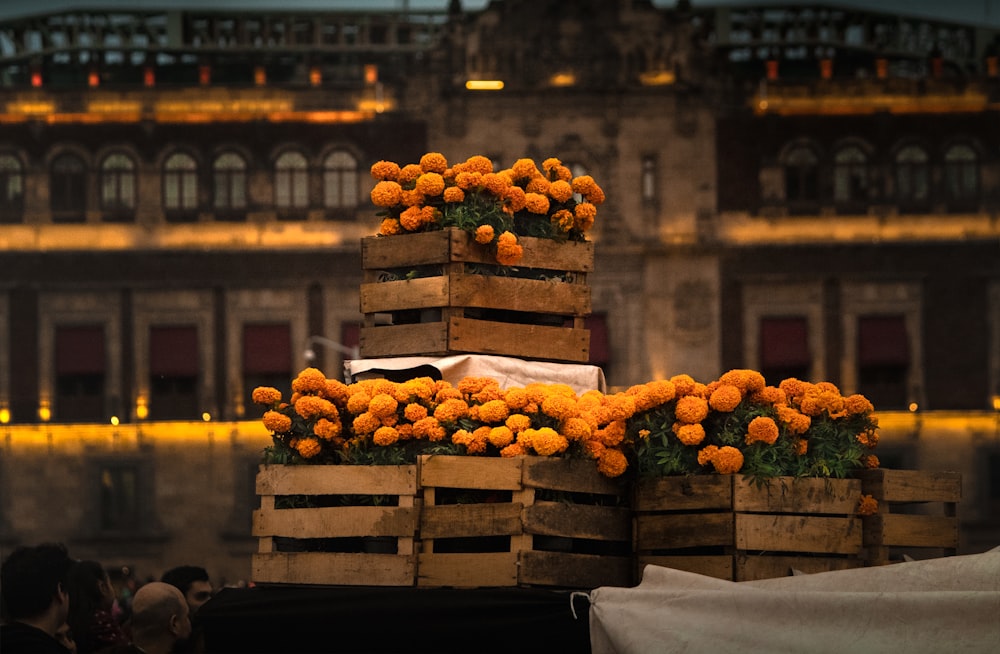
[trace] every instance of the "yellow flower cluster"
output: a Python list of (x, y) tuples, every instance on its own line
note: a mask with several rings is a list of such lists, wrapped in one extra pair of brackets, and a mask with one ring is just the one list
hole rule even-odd
[(498, 263), (505, 266), (515, 265), (523, 255), (517, 236), (523, 236), (582, 241), (594, 224), (598, 206), (606, 200), (603, 191), (590, 175), (573, 176), (569, 168), (556, 158), (545, 159), (539, 168), (531, 158), (518, 159), (510, 168), (494, 172), (492, 162), (480, 154), (450, 165), (441, 153), (431, 152), (422, 156), (417, 164), (400, 165), (390, 161), (379, 161), (372, 165), (370, 172), (375, 183), (370, 193), (371, 200), (383, 217), (379, 233), (386, 236), (439, 229), (455, 226), (473, 233), (478, 244), (495, 246)]
[(602, 475), (618, 478), (634, 463), (640, 475), (723, 474), (741, 473), (755, 477), (792, 476), (846, 476), (857, 469), (879, 466), (873, 450), (878, 443), (877, 424), (871, 403), (861, 395), (842, 396), (834, 384), (787, 379), (771, 387), (756, 370), (732, 370), (706, 385), (684, 374), (631, 387), (622, 392), (606, 393), (595, 390), (578, 393), (568, 385), (537, 382), (521, 387), (503, 388), (491, 377), (466, 377), (455, 383), (423, 377), (397, 382), (381, 379), (365, 380), (350, 384), (327, 378), (319, 369), (305, 368), (292, 382), (292, 398), (284, 404), (280, 392), (267, 386), (254, 389), (253, 401), (266, 407), (261, 421), (273, 435), (272, 461), (322, 463), (407, 463), (423, 452), (507, 457), (528, 455), (585, 457), (594, 460)]

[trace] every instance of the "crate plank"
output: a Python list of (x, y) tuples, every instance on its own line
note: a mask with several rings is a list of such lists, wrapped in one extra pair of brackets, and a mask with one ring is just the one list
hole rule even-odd
[(876, 469), (859, 472), (865, 494), (871, 494), (877, 501), (902, 502), (936, 502), (955, 503), (961, 501), (962, 485), (961, 473), (951, 472)]
[(735, 517), (735, 532), (736, 548), (743, 550), (783, 551), (846, 554), (859, 554), (862, 546), (862, 527), (860, 518), (850, 517), (802, 516), (760, 514), (747, 514), (737, 513)]
[(423, 540), (428, 539), (521, 534), (523, 530), (521, 518), (522, 507), (521, 503), (484, 503), (482, 504), (456, 504), (452, 505), (424, 506), (420, 520), (420, 535)]
[(628, 541), (631, 536), (631, 515), (629, 510), (603, 506), (594, 506), (537, 501), (532, 505), (524, 508), (523, 519), (524, 529), (534, 534), (549, 535), (607, 541)]
[(953, 549), (959, 547), (959, 528), (957, 518), (951, 517), (893, 514), (881, 514), (865, 517), (865, 544), (873, 546), (888, 544), (895, 547), (921, 547)]
[(417, 585), (427, 587), (510, 587), (518, 585), (517, 570), (518, 552), (461, 553), (437, 554), (424, 552), (418, 555), (418, 566)]
[(419, 458), (419, 478), (421, 487), (439, 487), (496, 490), (519, 490), (521, 486), (523, 457), (497, 458), (484, 458), (478, 457), (425, 455)]
[(414, 555), (405, 556), (369, 554), (304, 552), (306, 553), (283, 553), (255, 554), (252, 558), (252, 579), (257, 583), (329, 585), (413, 586), (415, 577), (416, 559)]
[(677, 513), (644, 515), (636, 519), (636, 547), (639, 551), (652, 550), (669, 550), (689, 548), (723, 546), (731, 546), (734, 541), (734, 522), (732, 513), (726, 512), (714, 513)]
[(367, 536), (412, 536), (416, 530), (419, 512), (413, 507), (380, 507), (349, 506), (328, 508), (304, 508), (255, 511), (253, 517), (253, 536), (282, 536), (292, 538), (321, 538)]
[(453, 317), (448, 322), (449, 340), (455, 351), (500, 355), (520, 356), (525, 358), (585, 362), (589, 359), (590, 331), (585, 329), (527, 324), (521, 324)]
[(783, 477), (767, 480), (761, 487), (749, 479), (737, 475), (733, 480), (733, 509), (739, 512), (761, 512), (850, 515), (856, 511), (861, 491), (861, 481), (854, 479), (802, 478)]
[(627, 494), (624, 482), (618, 479), (611, 479), (600, 473), (592, 460), (536, 457), (521, 458), (523, 471), (522, 478), (524, 487), (543, 488), (556, 491), (579, 492), (622, 497)]
[(459, 307), (497, 309), (530, 313), (561, 315), (581, 315), (591, 313), (590, 289), (584, 285), (476, 274), (451, 273), (445, 276), (362, 284), (360, 288), (361, 312), (366, 313), (385, 313), (402, 310), (448, 307)]
[(793, 575), (794, 571), (809, 574), (838, 570), (854, 569), (858, 567), (856, 559), (850, 558), (797, 556), (791, 555), (759, 555), (741, 554), (736, 557), (733, 581), (752, 581)]
[(256, 480), (257, 495), (339, 495), (344, 494), (369, 495), (414, 495), (416, 491), (417, 472), (415, 466), (311, 466), (261, 465)]
[(632, 561), (629, 557), (598, 556), (593, 555), (525, 550), (520, 553), (518, 582), (523, 586), (538, 586), (591, 589), (603, 586), (630, 586)]
[(728, 510), (732, 508), (732, 480), (724, 475), (702, 475), (696, 476), (673, 477), (654, 479), (645, 479), (635, 486), (633, 505), (637, 512), (668, 510), (674, 511), (691, 510)]
[(646, 565), (655, 565), (690, 572), (721, 579), (734, 579), (734, 558), (730, 555), (685, 555), (681, 556), (665, 555), (640, 555), (637, 557), (638, 569), (640, 574)]

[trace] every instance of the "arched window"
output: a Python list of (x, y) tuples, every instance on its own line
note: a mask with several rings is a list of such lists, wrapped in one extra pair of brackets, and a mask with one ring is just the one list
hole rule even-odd
[(329, 209), (344, 208), (355, 208), (358, 204), (358, 179), (357, 162), (354, 156), (346, 151), (338, 150), (329, 154), (324, 161), (323, 179), (324, 195), (324, 206)]
[(63, 153), (53, 160), (50, 173), (50, 204), (53, 222), (84, 222), (86, 214), (86, 167), (84, 161), (77, 155), (70, 153)]
[(308, 206), (308, 166), (306, 158), (299, 152), (289, 151), (279, 156), (275, 163), (275, 178), (274, 182), (275, 196), (275, 204), (278, 209), (301, 209)]
[(21, 222), (23, 218), (24, 178), (23, 166), (18, 158), (10, 154), (0, 154), (0, 223), (10, 223)]
[(836, 152), (834, 159), (834, 199), (838, 204), (862, 202), (867, 199), (868, 181), (868, 158), (862, 149), (854, 144), (842, 148)]
[(198, 207), (197, 164), (193, 157), (185, 153), (178, 152), (171, 155), (165, 162), (163, 172), (163, 196), (164, 208), (169, 212), (191, 212)]
[(929, 182), (928, 155), (924, 149), (915, 145), (910, 145), (900, 149), (895, 158), (895, 179), (897, 200), (903, 203), (916, 203), (925, 202), (929, 196)]
[(812, 148), (802, 145), (798, 145), (791, 148), (784, 156), (782, 162), (784, 170), (785, 198), (787, 202), (817, 202), (819, 198), (819, 158)]
[(223, 211), (241, 210), (246, 208), (246, 161), (239, 155), (232, 152), (222, 154), (216, 158), (213, 165), (214, 185), (214, 200), (213, 205), (216, 210)]
[(100, 198), (102, 211), (111, 213), (113, 216), (105, 216), (105, 220), (126, 218), (131, 219), (136, 206), (136, 186), (135, 163), (129, 156), (121, 153), (114, 153), (109, 155), (102, 161), (100, 171)]
[(946, 193), (949, 200), (954, 201), (968, 201), (977, 199), (979, 189), (979, 173), (978, 156), (973, 148), (965, 144), (956, 144), (947, 149), (944, 156), (944, 172)]

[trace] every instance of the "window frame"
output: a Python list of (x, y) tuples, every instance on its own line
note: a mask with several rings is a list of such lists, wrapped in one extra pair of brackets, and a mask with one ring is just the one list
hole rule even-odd
[[(129, 155), (120, 151), (108, 153), (101, 162), (99, 170), (99, 193), (100, 207), (106, 222), (127, 222), (134, 219), (138, 195), (136, 167), (135, 160)], [(119, 167), (112, 167), (113, 162), (127, 162), (127, 166)]]
[(325, 210), (335, 212), (348, 212), (356, 210), (360, 204), (358, 160), (354, 154), (344, 148), (338, 148), (330, 152), (324, 157), (322, 166), (323, 174), (323, 206)]
[(185, 151), (178, 151), (169, 155), (163, 164), (161, 177), (162, 183), (161, 190), (163, 207), (169, 220), (173, 222), (191, 222), (199, 209), (199, 166), (195, 157)]
[[(26, 177), (24, 164), (18, 156), (10, 152), (0, 152), (0, 224), (22, 223), (24, 216), (24, 202)], [(12, 191), (12, 186), (16, 186), (18, 191)], [(13, 165), (4, 166), (5, 162)]]
[[(86, 221), (88, 168), (85, 159), (77, 153), (70, 151), (63, 151), (53, 158), (49, 167), (49, 203), (53, 223), (82, 223)], [(74, 170), (61, 169), (67, 165)], [(66, 192), (57, 192), (58, 188)]]

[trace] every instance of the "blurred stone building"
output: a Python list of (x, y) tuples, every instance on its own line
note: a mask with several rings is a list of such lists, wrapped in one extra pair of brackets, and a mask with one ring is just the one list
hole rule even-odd
[(380, 159), (411, 163), (430, 150), (456, 161), (481, 153), (503, 168), (523, 157), (558, 157), (578, 174), (590, 173), (608, 193), (597, 219), (590, 357), (616, 388), (685, 372), (705, 382), (732, 368), (758, 368), (774, 384), (789, 375), (868, 395), (883, 418), (881, 457), (885, 467), (959, 470), (964, 476), (962, 551), (982, 551), (1000, 540), (1000, 138), (996, 33), (982, 28), (822, 5), (693, 9), (683, 0), (668, 7), (642, 0), (564, 2), (496, 0), (481, 11), (465, 13), (457, 0), (439, 12), (384, 12), (74, 11), (10, 20), (0, 25), (0, 523), (1, 545), (63, 539), (74, 553), (155, 576), (176, 563), (204, 563), (217, 581), (246, 579), (256, 542), (250, 535), (254, 468), (269, 440), (248, 397), (255, 385), (286, 387), (298, 369), (314, 364), (335, 377), (359, 339), (360, 239), (378, 230), (368, 168)]

